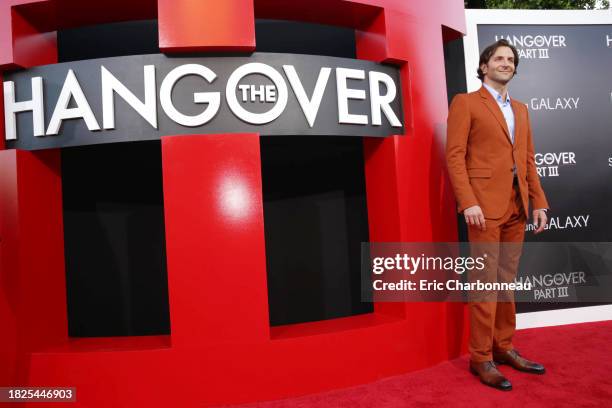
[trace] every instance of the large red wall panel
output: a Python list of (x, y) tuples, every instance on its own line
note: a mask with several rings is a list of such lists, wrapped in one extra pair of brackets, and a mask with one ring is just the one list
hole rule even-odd
[[(376, 303), (372, 314), (278, 327), (269, 327), (259, 134), (229, 134), (217, 135), (168, 136), (161, 140), (171, 334), (167, 336), (78, 339), (67, 338), (59, 151), (40, 152), (0, 151), (0, 317), (6, 330), (0, 334), (1, 385), (76, 386), (79, 406), (200, 406), (279, 398), (358, 384), (428, 366), (459, 355), (465, 348), (465, 310), (462, 304)], [(0, 67), (4, 69), (52, 63), (56, 59), (55, 29), (101, 22), (158, 17), (160, 46), (163, 52), (256, 51), (254, 18), (281, 18), (347, 26), (356, 29), (357, 58), (396, 64), (401, 70), (405, 133), (381, 139), (364, 138), (368, 213), (371, 241), (452, 241), (456, 239), (455, 207), (444, 165), (443, 152), (447, 103), (443, 55), (443, 25), (446, 38), (459, 35), (464, 29), (463, 1), (408, 2), (399, 0), (325, 1), (237, 0), (225, 1), (167, 0), (149, 1), (82, 3), (58, 0), (23, 0), (0, 4)]]

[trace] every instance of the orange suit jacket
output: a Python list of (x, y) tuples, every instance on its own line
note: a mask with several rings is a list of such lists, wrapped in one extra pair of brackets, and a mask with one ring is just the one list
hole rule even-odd
[(513, 144), (502, 112), (494, 98), (486, 88), (482, 87), (477, 91), (466, 94), (459, 94), (454, 97), (450, 107), (447, 125), (447, 139), (446, 154), (448, 170), (458, 204), (458, 212), (475, 205), (480, 206), (486, 219), (499, 219), (505, 214), (511, 198), (513, 179), (513, 167), (516, 165), (520, 194), (527, 219), (529, 218), (528, 205), (530, 199), (533, 209), (549, 208), (546, 198), (541, 186), (535, 163), (532, 135), (528, 112), (526, 105), (511, 98), (511, 104), (515, 119), (515, 140)]

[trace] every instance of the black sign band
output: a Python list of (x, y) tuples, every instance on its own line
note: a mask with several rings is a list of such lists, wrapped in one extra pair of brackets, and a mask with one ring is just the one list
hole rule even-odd
[(399, 73), (397, 68), (366, 61), (340, 58), (287, 54), (256, 53), (246, 57), (174, 58), (159, 54), (99, 59), (43, 66), (6, 75), (4, 86), (5, 118), (7, 147), (30, 150), (105, 143), (157, 139), (162, 136), (184, 134), (256, 132), (265, 135), (340, 135), (381, 137), (403, 133)]

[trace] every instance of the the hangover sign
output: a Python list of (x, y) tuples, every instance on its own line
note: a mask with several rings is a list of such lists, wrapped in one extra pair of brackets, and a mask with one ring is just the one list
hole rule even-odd
[(5, 136), (7, 147), (31, 150), (69, 146), (156, 139), (167, 135), (255, 132), (265, 135), (340, 135), (381, 137), (403, 133), (403, 126), (399, 72), (397, 68), (366, 61), (328, 57), (287, 54), (256, 53), (246, 57), (174, 58), (159, 54), (98, 59), (42, 66), (6, 74), (3, 86), (4, 96)]

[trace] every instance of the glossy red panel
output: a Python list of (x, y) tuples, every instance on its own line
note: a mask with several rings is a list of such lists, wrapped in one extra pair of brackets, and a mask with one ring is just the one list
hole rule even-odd
[[(24, 381), (23, 372), (27, 370), (28, 353), (48, 346), (64, 343), (67, 338), (67, 319), (62, 220), (62, 205), (59, 150), (40, 151), (36, 153), (3, 149), (0, 153), (0, 267), (0, 314), (3, 327), (0, 343), (2, 347), (2, 361), (7, 363), (0, 371), (0, 378), (7, 384)], [(18, 371), (14, 371), (11, 361), (21, 361)]]
[(158, 0), (159, 28), (159, 48), (164, 52), (211, 51), (253, 51), (255, 46), (255, 32), (253, 0)]
[[(3, 87), (0, 87), (0, 150), (3, 150), (5, 147), (5, 131), (4, 110), (4, 100)], [(0, 83), (3, 83), (3, 74), (0, 70)]]
[(269, 337), (265, 253), (259, 134), (231, 134), (231, 135), (175, 136), (163, 138), (162, 143), (167, 260), (172, 338), (173, 345), (198, 345), (243, 339), (262, 340)]
[[(72, 385), (79, 389), (78, 406), (203, 406), (280, 398), (357, 384), (433, 365), (466, 351), (465, 308), (460, 304), (375, 303), (375, 313), (347, 318), (269, 328), (259, 138), (256, 134), (170, 136), (162, 140), (165, 214), (171, 336), (70, 340), (66, 336), (60, 169), (58, 152), (0, 152), (0, 316), (7, 329), (0, 334), (0, 382), (39, 385)], [(210, 51), (251, 51), (255, 45), (254, 18), (279, 18), (355, 27), (358, 58), (397, 64), (401, 70), (405, 134), (382, 139), (364, 139), (370, 241), (451, 241), (456, 239), (455, 207), (442, 156), (447, 105), (442, 43), (444, 38), (454, 38), (465, 29), (463, 4), (460, 0), (421, 2), (397, 0), (326, 1), (236, 0), (227, 1), (163, 0), (144, 0), (85, 3), (74, 0), (21, 0), (0, 4), (0, 68), (44, 64), (57, 54), (52, 31), (59, 28), (122, 20), (159, 17), (160, 48), (165, 52)], [(17, 17), (9, 6), (19, 3)], [(24, 282), (37, 281), (32, 288)]]
[[(50, 15), (52, 0), (8, 0), (0, 3), (0, 69), (2, 70), (56, 63), (57, 61), (56, 33), (40, 26), (43, 20), (41, 16), (44, 12), (49, 18), (53, 19), (53, 14)], [(39, 5), (37, 15), (24, 15), (20, 8), (31, 4)]]

